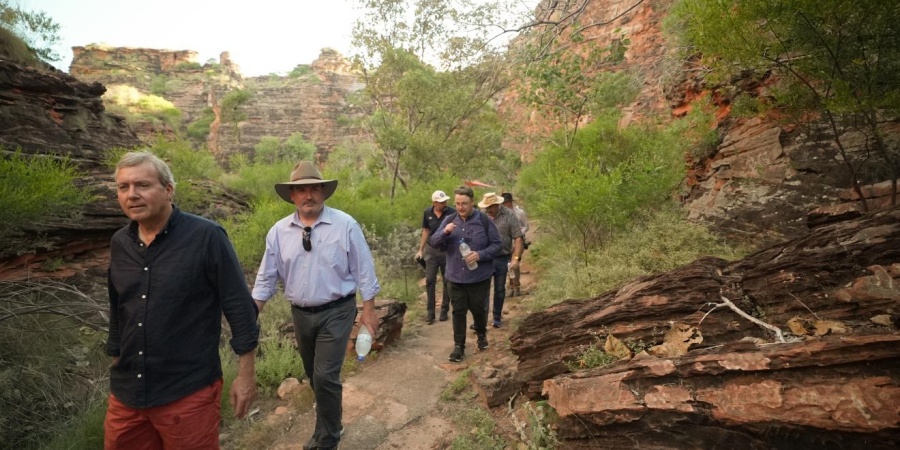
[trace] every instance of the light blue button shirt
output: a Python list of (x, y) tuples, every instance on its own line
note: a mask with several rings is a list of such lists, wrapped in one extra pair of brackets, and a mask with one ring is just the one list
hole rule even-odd
[(303, 307), (318, 306), (356, 292), (360, 293), (364, 301), (372, 300), (380, 291), (371, 252), (358, 223), (349, 215), (339, 210), (325, 206), (317, 221), (312, 226), (311, 236), (312, 248), (308, 253), (302, 246), (303, 226), (296, 212), (278, 221), (269, 231), (266, 238), (266, 250), (260, 265), (252, 293), (254, 300), (267, 301), (276, 294), (278, 279), (282, 280), (285, 287), (285, 296), (292, 304)]

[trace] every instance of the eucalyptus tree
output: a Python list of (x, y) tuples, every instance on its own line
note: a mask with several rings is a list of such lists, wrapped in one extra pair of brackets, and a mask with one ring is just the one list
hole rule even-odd
[(20, 38), (39, 59), (48, 62), (57, 61), (61, 58), (55, 48), (60, 42), (59, 31), (61, 26), (46, 13), (42, 11), (29, 11), (9, 0), (0, 0), (0, 28), (4, 28)]
[(475, 26), (497, 12), (496, 4), (441, 0), (367, 0), (362, 3), (366, 13), (354, 28), (354, 45), (360, 49), (355, 61), (363, 75), (366, 85), (363, 95), (368, 114), (365, 124), (379, 150), (385, 168), (390, 174), (392, 199), (398, 186), (406, 188), (410, 181), (426, 181), (449, 172), (465, 176), (475, 176), (504, 158), (502, 147), (503, 127), (493, 107), (495, 96), (510, 84), (509, 69), (501, 50), (489, 42), (493, 31)]
[[(900, 148), (885, 138), (882, 125), (900, 117), (900, 5), (896, 0), (682, 0), (674, 12), (682, 20), (686, 37), (702, 55), (710, 71), (709, 80), (726, 82), (739, 73), (748, 74), (770, 85), (768, 100), (800, 122), (809, 125), (823, 121), (830, 143), (824, 150), (836, 155), (843, 163), (858, 194), (860, 181), (864, 176), (871, 180), (891, 179), (893, 186), (892, 204), (896, 204), (897, 180), (900, 176)], [(862, 155), (854, 158), (845, 139), (845, 131), (855, 131), (862, 136)], [(863, 208), (867, 209), (865, 198), (861, 195)]]

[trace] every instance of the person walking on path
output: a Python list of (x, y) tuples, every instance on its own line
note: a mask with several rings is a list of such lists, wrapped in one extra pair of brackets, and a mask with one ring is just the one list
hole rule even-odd
[[(503, 198), (495, 193), (486, 193), (478, 206), (491, 217), (498, 230), (502, 243), (502, 247), (498, 255), (494, 258), (493, 277), (493, 327), (500, 328), (502, 320), (502, 313), (506, 295), (506, 281), (508, 270), (518, 270), (524, 238), (519, 222), (512, 210), (507, 208), (502, 205)], [(489, 309), (490, 291), (484, 296), (484, 306), (486, 313)]]
[[(479, 211), (474, 210), (474, 192), (470, 187), (461, 186), (453, 190), (457, 214), (445, 218), (439, 228), (430, 239), (432, 246), (437, 247), (447, 246), (447, 278), (452, 310), (452, 317), (454, 348), (448, 359), (453, 362), (461, 362), (465, 354), (466, 326), (467, 312), (472, 312), (479, 350), (485, 350), (488, 346), (486, 335), (486, 313), (483, 302), (490, 288), (490, 280), (494, 270), (493, 260), (500, 252), (502, 245), (496, 226)], [(461, 246), (470, 249), (464, 257), (460, 250)]]
[(431, 195), (432, 205), (424, 210), (422, 224), (422, 232), (418, 250), (415, 256), (416, 261), (424, 261), (424, 265), (426, 274), (427, 324), (433, 324), (435, 320), (436, 298), (436, 283), (438, 270), (440, 270), (442, 281), (442, 300), (439, 321), (447, 321), (450, 304), (446, 275), (446, 249), (433, 247), (428, 240), (438, 228), (445, 217), (456, 213), (455, 209), (447, 206), (447, 202), (450, 198), (444, 191), (438, 190)]
[(110, 323), (106, 351), (114, 359), (110, 371), (110, 392), (104, 426), (104, 446), (105, 450), (156, 449), (218, 449), (221, 393), (223, 385), (219, 348), (223, 313), (231, 329), (231, 347), (239, 357), (238, 375), (232, 383), (229, 398), (236, 417), (241, 418), (247, 414), (256, 396), (254, 361), (258, 338), (257, 313), (236, 255), (224, 229), (212, 221), (181, 211), (172, 204), (176, 184), (170, 168), (156, 156), (147, 152), (128, 152), (117, 163), (115, 177), (118, 202), (130, 222), (111, 238), (108, 283)]
[(331, 450), (338, 446), (342, 431), (342, 387), (340, 373), (357, 313), (356, 296), (358, 290), (363, 300), (363, 310), (360, 322), (375, 336), (378, 324), (373, 300), (380, 291), (372, 255), (359, 225), (351, 216), (339, 210), (325, 206), (325, 202), (336, 190), (338, 181), (325, 179), (311, 162), (304, 161), (297, 164), (291, 173), (289, 182), (275, 184), (275, 190), (282, 199), (297, 206), (295, 212), (277, 222), (266, 235), (266, 246), (253, 289), (253, 296), (261, 312), (265, 304), (276, 292), (278, 281), (282, 281), (286, 298), (291, 302), (293, 325), (305, 372), (309, 379), (317, 404), (315, 431), (303, 449)]
[[(503, 206), (513, 211), (519, 222), (523, 236), (522, 247), (522, 252), (519, 254), (521, 259), (524, 255), (524, 251), (528, 249), (530, 243), (527, 239), (526, 234), (529, 228), (526, 212), (515, 203), (512, 193), (502, 193), (503, 201)], [(516, 264), (514, 268), (510, 268), (512, 274), (508, 278), (508, 284), (509, 290), (508, 297), (515, 297), (521, 295), (521, 264)]]

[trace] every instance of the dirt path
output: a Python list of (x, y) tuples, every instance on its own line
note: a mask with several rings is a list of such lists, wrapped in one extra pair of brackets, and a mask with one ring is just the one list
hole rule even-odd
[[(424, 450), (448, 448), (457, 432), (451, 418), (440, 400), (441, 393), (464, 369), (507, 355), (511, 321), (518, 316), (523, 297), (507, 298), (504, 310), (504, 326), (497, 330), (489, 326), (488, 337), (491, 346), (484, 353), (476, 350), (474, 333), (468, 330), (466, 359), (461, 363), (450, 363), (447, 358), (452, 349), (452, 326), (450, 320), (427, 325), (413, 318), (407, 318), (402, 341), (385, 350), (369, 365), (345, 380), (343, 400), (345, 433), (340, 444), (340, 450), (388, 450), (397, 449)], [(269, 422), (280, 436), (269, 448), (275, 450), (300, 450), (312, 434), (315, 418), (313, 409), (297, 412), (282, 408), (281, 413), (272, 413), (263, 419)], [(523, 291), (531, 287), (530, 273), (523, 273)]]

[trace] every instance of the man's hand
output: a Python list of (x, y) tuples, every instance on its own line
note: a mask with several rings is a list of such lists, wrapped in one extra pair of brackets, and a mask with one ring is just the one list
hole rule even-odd
[(465, 260), (466, 264), (471, 264), (480, 260), (480, 256), (477, 251), (472, 251), (464, 257), (464, 262)]
[(456, 228), (456, 224), (452, 222), (449, 222), (445, 227), (443, 231), (445, 235), (450, 235)]
[(255, 351), (251, 351), (239, 356), (239, 366), (238, 375), (233, 382), (231, 388), (229, 398), (230, 403), (234, 412), (234, 417), (239, 419), (244, 418), (249, 411), (252, 404), (255, 400), (257, 395), (257, 390), (254, 365)]
[(517, 260), (512, 260), (509, 269), (511, 271), (518, 269), (520, 266), (520, 262)]
[(414, 258), (416, 262), (420, 261), (423, 257), (423, 253), (421, 250), (416, 253)]
[(378, 323), (377, 316), (375, 312), (374, 299), (372, 301), (363, 301), (363, 311), (360, 319), (360, 323), (365, 326), (370, 332), (372, 334), (373, 340), (377, 337)]

